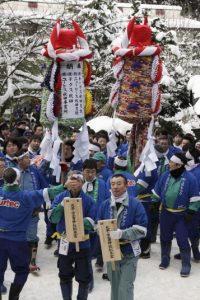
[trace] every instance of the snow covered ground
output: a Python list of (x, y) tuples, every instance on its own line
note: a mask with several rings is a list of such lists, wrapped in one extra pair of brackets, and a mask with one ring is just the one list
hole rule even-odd
[[(161, 270), (158, 268), (160, 256), (160, 246), (158, 242), (152, 245), (152, 258), (145, 260), (139, 259), (138, 272), (135, 284), (135, 300), (190, 300), (200, 300), (200, 264), (192, 262), (192, 267), (191, 276), (188, 278), (181, 278), (179, 274), (180, 270), (180, 262), (174, 260), (174, 258), (171, 259), (171, 266), (166, 270)], [(40, 266), (41, 270), (38, 276), (30, 274), (27, 282), (20, 296), (20, 300), (39, 300), (43, 299), (54, 300), (60, 300), (62, 299), (59, 287), (58, 272), (56, 265), (57, 258), (52, 254), (56, 248), (56, 244), (55, 243), (51, 249), (44, 249), (45, 227), (42, 216), (41, 216), (39, 232), (40, 240), (38, 256), (38, 265)], [(110, 286), (108, 282), (101, 279), (102, 274), (94, 271), (95, 283), (95, 287), (92, 293), (89, 295), (88, 300), (94, 299), (97, 300), (110, 300)], [(13, 278), (13, 274), (9, 267), (6, 273), (5, 280), (5, 285), (9, 288)], [(178, 250), (175, 240), (172, 249), (172, 257)], [(74, 286), (73, 300), (76, 300), (77, 289), (77, 285), (75, 281)], [(3, 296), (3, 300), (9, 299), (7, 295)], [(119, 299), (123, 300), (127, 299)]]

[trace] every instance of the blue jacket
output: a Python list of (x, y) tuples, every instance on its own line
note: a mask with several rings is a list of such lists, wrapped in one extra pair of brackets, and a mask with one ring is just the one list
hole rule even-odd
[(103, 179), (106, 183), (108, 179), (112, 174), (113, 172), (105, 166), (100, 170), (99, 169), (97, 176), (99, 177), (97, 178)]
[[(151, 201), (152, 190), (155, 186), (156, 183), (158, 179), (161, 174), (161, 164), (163, 163), (162, 160), (160, 160), (156, 162), (157, 168), (151, 171), (152, 172), (148, 175), (146, 175), (145, 170), (141, 171), (137, 177), (136, 176), (137, 188), (136, 195), (143, 201), (147, 202)], [(166, 171), (167, 165), (163, 167)], [(138, 185), (142, 187), (140, 189), (138, 186)]]
[[(33, 165), (31, 165), (26, 169), (28, 170), (22, 171), (21, 169), (20, 187), (23, 190), (37, 190), (42, 189), (48, 187), (48, 182), (37, 167)], [(30, 175), (30, 182), (26, 181), (27, 177), (26, 174)]]
[(13, 190), (9, 188), (3, 187), (0, 191), (0, 238), (3, 238), (11, 240), (20, 241), (26, 240), (26, 231), (31, 218), (32, 213), (33, 209), (39, 207), (43, 204), (44, 200), (43, 195), (43, 190), (37, 191), (22, 191), (18, 188), (17, 190)]
[(98, 180), (98, 192), (96, 202), (95, 199), (91, 196), (93, 195), (88, 194), (94, 201), (96, 203), (97, 207), (97, 212), (103, 201), (105, 201), (110, 195), (110, 193), (106, 184), (105, 181), (99, 178), (95, 179)]
[[(123, 203), (123, 209), (119, 214), (119, 210), (118, 212), (117, 219), (118, 228), (123, 230), (125, 233), (126, 229), (130, 233), (131, 230), (134, 230), (132, 226), (137, 225), (141, 226), (141, 228), (146, 229), (147, 225), (147, 218), (144, 207), (143, 206), (138, 200), (133, 197), (128, 197), (130, 198), (126, 201), (128, 202)], [(115, 218), (115, 208), (116, 210), (114, 203), (112, 203), (111, 199), (107, 199), (107, 200), (103, 202), (98, 215), (98, 219), (100, 220), (104, 220), (111, 219)], [(121, 250), (123, 254), (128, 254), (133, 253), (132, 247), (130, 243), (130, 242), (127, 243), (123, 245), (120, 245)], [(137, 240), (146, 235), (144, 235), (135, 231), (133, 240)], [(133, 236), (132, 232), (130, 235)], [(126, 236), (126, 240), (128, 239)]]
[[(95, 221), (97, 216), (96, 205), (90, 196), (86, 195), (82, 190), (79, 195), (78, 198), (82, 198), (83, 215), (84, 219), (85, 217), (89, 217)], [(52, 208), (51, 206), (52, 212), (50, 218), (50, 222), (54, 223), (53, 219), (53, 215), (54, 209), (55, 208), (59, 205), (61, 206), (60, 204), (64, 198), (65, 197), (71, 197), (70, 193), (67, 189), (66, 191), (61, 193), (57, 196), (55, 198), (52, 203)], [(61, 234), (65, 232), (66, 230), (65, 225), (64, 212), (64, 208), (62, 207), (62, 216), (58, 223), (57, 224), (57, 231)], [(88, 238), (87, 240), (79, 243), (81, 249), (84, 248), (89, 248), (90, 246), (90, 241)], [(70, 243), (69, 246), (69, 252), (75, 249), (75, 243)], [(87, 231), (86, 234), (88, 233)]]
[[(189, 207), (190, 203), (194, 203), (200, 201), (199, 190), (198, 184), (196, 178), (190, 172), (186, 171), (185, 170), (181, 176), (181, 182), (179, 192), (173, 207), (175, 209), (186, 209)], [(153, 191), (154, 195), (159, 198), (164, 206), (166, 205), (165, 194), (167, 190), (169, 181), (171, 176), (169, 171), (166, 171), (158, 180)]]

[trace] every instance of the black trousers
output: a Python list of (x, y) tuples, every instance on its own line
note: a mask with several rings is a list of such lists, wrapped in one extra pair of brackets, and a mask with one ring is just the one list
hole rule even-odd
[(63, 255), (59, 254), (58, 260), (58, 264), (57, 265), (59, 270), (59, 274), (60, 282), (64, 283), (68, 283), (72, 282), (74, 275), (76, 280), (79, 284), (79, 286), (86, 287), (92, 279), (92, 277), (90, 265), (90, 249), (80, 249), (80, 251), (76, 253), (76, 250), (72, 250), (74, 251), (68, 253), (68, 255)]

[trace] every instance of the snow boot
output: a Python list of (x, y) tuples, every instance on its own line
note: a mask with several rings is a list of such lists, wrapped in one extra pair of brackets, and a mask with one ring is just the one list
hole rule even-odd
[(171, 243), (169, 243), (165, 244), (161, 243), (161, 262), (159, 266), (159, 268), (163, 270), (167, 268), (169, 266), (170, 262), (170, 257), (171, 247)]
[(199, 243), (199, 239), (190, 239), (191, 243), (191, 247), (193, 255), (194, 261), (196, 262), (200, 262), (200, 258)]
[(182, 266), (181, 271), (180, 273), (181, 277), (188, 277), (190, 275), (191, 265), (190, 260), (191, 262), (191, 253), (190, 249), (184, 249), (186, 250), (181, 250), (180, 255), (181, 253), (181, 258)]
[(88, 286), (86, 287), (80, 286), (80, 285), (79, 283), (78, 295), (77, 296), (77, 300), (87, 300), (88, 296)]
[(2, 296), (0, 291), (0, 300), (2, 300)]
[(14, 283), (12, 283), (10, 288), (9, 295), (9, 300), (18, 300), (19, 298), (20, 292), (22, 291), (23, 287), (23, 285), (19, 285)]
[(37, 266), (36, 261), (37, 252), (38, 246), (38, 242), (28, 242), (28, 243), (30, 250), (30, 258), (31, 256), (29, 268), (31, 273), (34, 273), (40, 270), (41, 269)]
[(64, 300), (72, 300), (72, 282), (64, 283), (66, 282), (60, 282), (61, 291), (63, 299)]

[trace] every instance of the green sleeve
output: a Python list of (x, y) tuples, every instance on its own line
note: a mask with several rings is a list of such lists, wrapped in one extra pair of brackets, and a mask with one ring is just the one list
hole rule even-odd
[(56, 195), (60, 194), (60, 193), (65, 191), (66, 190), (62, 184), (60, 185), (49, 188), (48, 189), (48, 195), (51, 200), (55, 198)]
[(145, 228), (140, 227), (142, 228), (141, 229), (136, 226), (131, 226), (133, 227), (128, 228), (124, 230), (123, 229), (122, 238), (130, 241), (132, 241), (137, 240), (145, 237), (146, 233), (146, 232)]
[(196, 201), (198, 202), (191, 202), (189, 205), (188, 209), (192, 210), (196, 212), (200, 209), (200, 201)]
[(59, 204), (60, 205), (58, 205), (54, 208), (52, 209), (51, 214), (49, 218), (50, 222), (54, 223), (55, 224), (59, 223), (59, 221), (60, 221), (64, 214), (64, 208), (63, 206)]

